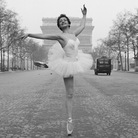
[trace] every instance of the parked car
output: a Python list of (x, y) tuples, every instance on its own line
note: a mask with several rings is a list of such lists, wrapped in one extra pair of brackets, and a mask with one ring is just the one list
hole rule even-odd
[(101, 57), (96, 59), (94, 71), (96, 76), (97, 75), (99, 74), (97, 73), (106, 73), (107, 75), (111, 75), (112, 66), (111, 63), (111, 59), (105, 56), (103, 56)]

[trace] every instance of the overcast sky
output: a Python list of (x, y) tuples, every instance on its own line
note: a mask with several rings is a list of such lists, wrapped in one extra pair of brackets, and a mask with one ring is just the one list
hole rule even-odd
[(83, 4), (85, 4), (87, 8), (88, 12), (87, 13), (87, 17), (89, 17), (93, 19), (93, 26), (95, 27), (93, 31), (93, 45), (96, 45), (98, 39), (103, 38), (107, 36), (111, 26), (113, 25), (113, 20), (115, 20), (118, 13), (125, 11), (125, 10), (130, 11), (133, 13), (136, 13), (136, 9), (138, 8), (138, 0), (6, 0), (7, 8), (12, 10), (18, 14), (20, 21), (22, 27), (27, 29), (26, 33), (41, 33), (41, 31), (40, 27), (42, 24), (42, 18), (51, 17), (57, 17), (62, 13), (66, 14), (67, 16), (78, 17), (82, 17), (81, 9)]

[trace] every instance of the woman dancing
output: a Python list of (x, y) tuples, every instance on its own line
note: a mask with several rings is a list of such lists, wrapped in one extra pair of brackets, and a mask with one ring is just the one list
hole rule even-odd
[(53, 40), (57, 40), (57, 43), (51, 47), (50, 51), (49, 49), (48, 60), (48, 64), (47, 64), (49, 68), (57, 73), (62, 76), (64, 81), (66, 92), (66, 99), (67, 119), (67, 133), (69, 137), (72, 134), (73, 130), (72, 110), (73, 106), (73, 102), (74, 84), (74, 74), (80, 73), (84, 72), (88, 70), (92, 67), (93, 61), (93, 60), (90, 54), (86, 54), (79, 50), (78, 51), (79, 40), (77, 37), (84, 29), (85, 27), (87, 10), (84, 4), (82, 9), (81, 9), (83, 17), (82, 17), (80, 25), (72, 33), (70, 30), (71, 21), (70, 20), (65, 14), (61, 14), (58, 18), (57, 20), (57, 24), (58, 28), (63, 32), (60, 34), (49, 35), (43, 34), (30, 34), (30, 33), (23, 36), (23, 38), (31, 37), (33, 38), (42, 39)]

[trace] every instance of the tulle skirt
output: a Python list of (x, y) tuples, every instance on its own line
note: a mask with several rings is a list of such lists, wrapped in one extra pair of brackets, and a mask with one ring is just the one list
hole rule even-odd
[(77, 56), (73, 57), (66, 57), (65, 51), (63, 49), (59, 43), (57, 43), (51, 47), (48, 54), (48, 65), (50, 69), (54, 71), (58, 74), (64, 77), (64, 78), (67, 77), (73, 76), (74, 74), (86, 72), (86, 71), (91, 69), (93, 62), (92, 56), (90, 54), (86, 54), (84, 53), (80, 50), (78, 50), (78, 52)]

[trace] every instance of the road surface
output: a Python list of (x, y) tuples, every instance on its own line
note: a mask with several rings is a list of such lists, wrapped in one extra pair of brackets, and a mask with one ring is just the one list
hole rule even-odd
[[(65, 90), (62, 78), (48, 69), (46, 70), (41, 70), (18, 72), (0, 73), (0, 138), (67, 138), (66, 130), (65, 97)], [(94, 75), (94, 71), (90, 71), (84, 74), (79, 74), (75, 76), (75, 82), (74, 103), (73, 112), (74, 130), (73, 134), (71, 138), (138, 138), (138, 74), (133, 73), (113, 72), (110, 77), (105, 74)]]

